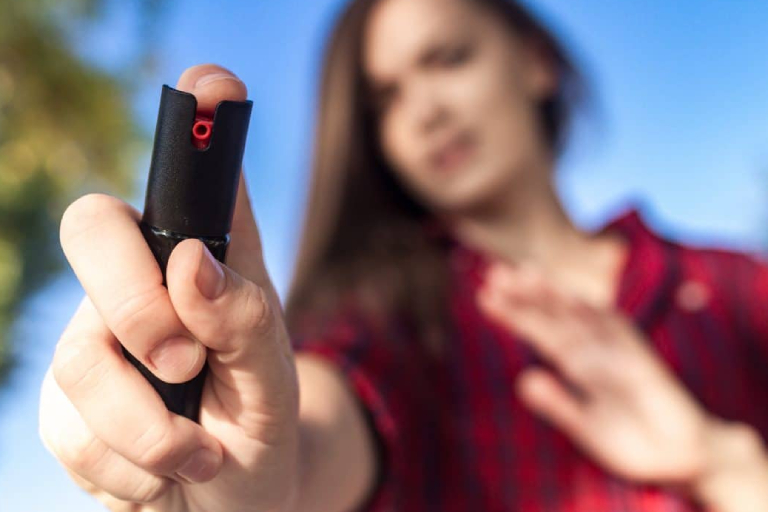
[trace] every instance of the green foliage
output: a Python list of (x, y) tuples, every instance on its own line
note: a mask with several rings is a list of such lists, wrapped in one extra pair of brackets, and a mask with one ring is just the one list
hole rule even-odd
[[(100, 0), (0, 0), (0, 102), (0, 384), (6, 379), (11, 366), (10, 329), (24, 299), (65, 265), (58, 243), (58, 225), (65, 206), (85, 192), (98, 190), (126, 196), (130, 194), (137, 160), (149, 138), (139, 130), (130, 108), (131, 85), (125, 76), (138, 76), (145, 59), (139, 58), (116, 76), (82, 59), (73, 48), (73, 35), (90, 23), (97, 23), (108, 2)], [(159, 2), (147, 1), (137, 5), (144, 17), (152, 17)]]

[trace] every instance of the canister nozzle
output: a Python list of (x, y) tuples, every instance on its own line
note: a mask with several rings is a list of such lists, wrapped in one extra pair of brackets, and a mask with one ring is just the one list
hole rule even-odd
[(212, 131), (213, 123), (212, 119), (206, 118), (202, 116), (197, 116), (192, 129), (192, 141), (196, 148), (201, 149), (205, 149), (209, 146)]

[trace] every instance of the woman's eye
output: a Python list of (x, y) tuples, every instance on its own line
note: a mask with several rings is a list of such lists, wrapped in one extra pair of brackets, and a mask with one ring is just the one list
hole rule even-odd
[(471, 54), (471, 48), (468, 46), (461, 46), (448, 49), (441, 54), (440, 62), (444, 65), (451, 66), (460, 64), (466, 61)]

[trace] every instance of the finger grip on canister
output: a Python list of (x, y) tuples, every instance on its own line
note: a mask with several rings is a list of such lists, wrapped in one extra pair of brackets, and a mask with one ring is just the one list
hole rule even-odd
[[(164, 286), (167, 263), (173, 248), (185, 238), (199, 238), (218, 261), (225, 262), (252, 105), (252, 101), (222, 101), (217, 105), (212, 120), (202, 119), (198, 116), (196, 98), (191, 94), (163, 85), (146, 194), (145, 206), (140, 228), (162, 271)], [(141, 373), (159, 394), (170, 411), (198, 422), (201, 397), (208, 368), (207, 362), (200, 373), (191, 380), (183, 383), (166, 383), (156, 376), (123, 347), (123, 354)]]

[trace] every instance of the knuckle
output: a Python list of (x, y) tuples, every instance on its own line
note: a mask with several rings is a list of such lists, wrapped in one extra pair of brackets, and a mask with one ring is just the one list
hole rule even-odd
[(139, 466), (153, 472), (159, 472), (167, 465), (167, 461), (173, 454), (175, 447), (169, 426), (164, 422), (157, 422), (140, 434), (138, 438), (132, 444), (137, 453), (135, 461)]
[[(266, 414), (255, 412), (242, 413), (238, 418), (238, 422), (242, 431), (246, 437), (253, 439), (258, 439), (261, 444), (272, 447), (277, 447), (285, 444), (287, 439), (292, 436), (291, 429), (286, 427), (291, 423), (286, 420), (286, 414)], [(275, 410), (286, 409), (285, 403), (281, 403), (272, 408)]]
[(163, 495), (168, 489), (169, 484), (167, 480), (148, 477), (140, 479), (132, 489), (128, 489), (128, 494), (127, 499), (133, 502), (147, 504), (155, 501)]
[(154, 312), (159, 310), (158, 303), (166, 299), (166, 290), (162, 286), (153, 284), (152, 286), (139, 288), (128, 293), (128, 298), (120, 303), (114, 310), (112, 315), (114, 331), (126, 337), (130, 337), (129, 333), (133, 332), (140, 326), (146, 323), (146, 317), (148, 312)]
[(271, 319), (272, 317), (272, 312), (263, 288), (250, 281), (246, 281), (244, 303), (244, 316), (245, 328), (249, 331), (260, 333), (268, 332), (272, 325)]
[(92, 230), (99, 227), (105, 220), (105, 212), (124, 208), (124, 203), (115, 197), (99, 193), (93, 193), (82, 196), (69, 205), (63, 213), (60, 224), (60, 239), (63, 246), (75, 239), (86, 234)]
[(101, 461), (109, 451), (108, 447), (92, 434), (88, 433), (82, 435), (70, 436), (64, 444), (60, 447), (59, 457), (63, 463), (74, 471), (80, 474), (88, 474), (93, 473)]
[(96, 347), (97, 343), (93, 343), (87, 336), (74, 339), (62, 339), (57, 346), (52, 361), (52, 371), (54, 379), (59, 386), (65, 393), (83, 389), (92, 389), (103, 379), (107, 371), (107, 360)]
[(200, 325), (196, 326), (195, 327), (194, 335), (200, 340), (205, 340), (205, 343), (222, 343), (230, 338), (231, 331), (224, 319), (217, 318), (212, 321), (204, 322), (200, 322)]

